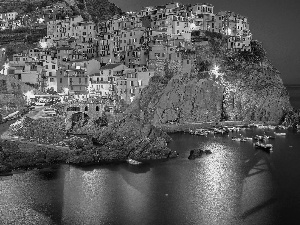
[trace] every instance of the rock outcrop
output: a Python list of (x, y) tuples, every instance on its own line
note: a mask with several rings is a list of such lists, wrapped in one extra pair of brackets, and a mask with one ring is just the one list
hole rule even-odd
[[(181, 124), (214, 122), (225, 121), (263, 122), (278, 123), (282, 120), (283, 116), (292, 109), (287, 91), (282, 82), (279, 71), (275, 69), (266, 57), (262, 46), (257, 42), (253, 42), (253, 52), (236, 52), (228, 50), (223, 44), (227, 42), (222, 41), (210, 41), (205, 45), (193, 45), (188, 49), (182, 51), (183, 58), (181, 62), (177, 62), (166, 60), (164, 62), (158, 61), (157, 65), (156, 74), (149, 83), (149, 86), (144, 89), (139, 98), (135, 100), (129, 108), (128, 112), (137, 105), (140, 105), (144, 114), (151, 123), (158, 127), (171, 123)], [(188, 59), (191, 69), (188, 73), (185, 66)], [(156, 64), (152, 62), (152, 67)]]
[(194, 160), (194, 159), (203, 157), (204, 155), (208, 155), (213, 153), (209, 150), (195, 149), (194, 149), (190, 151), (190, 154), (188, 158), (190, 160)]
[(210, 80), (206, 79), (199, 79), (195, 78), (191, 79), (184, 78), (180, 76), (175, 76), (168, 84), (164, 90), (162, 95), (158, 103), (154, 114), (153, 121), (154, 124), (164, 124), (170, 122), (177, 122), (182, 123), (186, 122), (207, 121), (219, 121), (221, 117), (223, 90), (221, 86)]

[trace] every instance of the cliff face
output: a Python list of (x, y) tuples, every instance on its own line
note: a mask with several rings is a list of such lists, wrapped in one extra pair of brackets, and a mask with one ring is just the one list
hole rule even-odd
[(269, 64), (268, 63), (257, 66), (246, 67), (242, 72), (235, 74), (235, 79), (229, 82), (232, 89), (225, 87), (224, 99), (223, 103), (224, 111), (224, 119), (228, 120), (259, 121), (270, 121), (279, 123), (285, 113), (292, 109), (287, 91), (282, 82), (280, 77), (280, 73)]
[[(183, 60), (188, 58), (191, 63), (191, 71), (189, 74), (184, 72), (183, 61), (177, 63), (168, 61), (157, 63), (156, 76), (153, 78), (148, 87), (143, 90), (141, 96), (133, 102), (128, 112), (136, 105), (142, 105), (142, 110), (148, 117), (149, 121), (156, 126), (163, 125), (172, 122), (181, 123), (200, 122), (239, 121), (255, 121), (279, 123), (285, 113), (292, 109), (287, 91), (282, 82), (279, 71), (277, 71), (267, 59), (261, 45), (257, 43), (253, 43), (253, 52), (242, 52), (242, 53), (230, 51), (224, 48), (224, 40), (219, 40), (213, 37), (213, 41), (210, 40), (207, 45), (196, 46), (192, 46), (190, 50), (183, 54)], [(218, 67), (217, 71), (213, 68)]]
[(222, 92), (223, 88), (219, 85), (212, 81), (207, 79), (199, 79), (195, 78), (191, 79), (186, 79), (180, 76), (176, 76), (171, 80), (163, 91), (156, 108), (153, 118), (154, 124), (164, 124), (170, 122), (177, 122), (181, 123), (186, 122), (215, 121), (219, 121), (220, 119), (222, 107)]

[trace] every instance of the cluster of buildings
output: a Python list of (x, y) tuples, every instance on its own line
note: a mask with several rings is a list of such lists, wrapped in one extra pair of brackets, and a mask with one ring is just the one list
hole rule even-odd
[(198, 39), (194, 39), (195, 31), (207, 31), (220, 33), (228, 36), (228, 49), (248, 51), (250, 48), (251, 35), (247, 18), (232, 12), (221, 12), (214, 14), (213, 5), (205, 3), (186, 6), (179, 3), (170, 3), (163, 6), (147, 7), (138, 12), (128, 12), (122, 16), (117, 15), (106, 21), (96, 24), (91, 21), (85, 21), (80, 15), (72, 16), (67, 16), (62, 19), (47, 20), (47, 36), (40, 41), (40, 47), (18, 54), (14, 54), (5, 73), (16, 77), (24, 82), (36, 85), (43, 91), (50, 89), (57, 92), (78, 95), (96, 95), (104, 98), (119, 97), (130, 103), (148, 83), (154, 72), (150, 65), (166, 60), (178, 60), (182, 62), (187, 73), (189, 73), (189, 60), (182, 58), (181, 52), (177, 50), (190, 45)]
[[(45, 28), (47, 23), (54, 20), (64, 18), (64, 15), (71, 13), (70, 11), (64, 2), (58, 2), (47, 7), (38, 8), (34, 9), (34, 11), (26, 13), (18, 14), (18, 12), (13, 11), (4, 13), (0, 13), (0, 31), (10, 29), (12, 30), (20, 28), (29, 28), (33, 29), (40, 28)], [(21, 1), (13, 1), (4, 3), (0, 1), (0, 4), (10, 4), (15, 5), (24, 4), (20, 2), (28, 1), (26, 0)]]

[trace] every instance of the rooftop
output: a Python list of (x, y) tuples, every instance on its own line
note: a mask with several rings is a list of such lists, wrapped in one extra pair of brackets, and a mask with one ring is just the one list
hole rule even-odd
[(120, 63), (116, 63), (114, 64), (107, 64), (104, 66), (99, 69), (101, 70), (113, 69), (123, 64)]

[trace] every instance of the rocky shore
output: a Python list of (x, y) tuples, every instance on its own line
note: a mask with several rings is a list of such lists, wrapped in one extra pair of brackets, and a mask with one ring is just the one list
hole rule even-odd
[[(55, 120), (52, 123), (48, 122), (42, 124), (36, 120), (25, 118), (10, 130), (2, 134), (0, 141), (0, 172), (8, 172), (14, 170), (46, 166), (53, 164), (66, 163), (70, 164), (83, 165), (126, 162), (129, 158), (141, 162), (152, 160), (175, 158), (177, 153), (168, 148), (167, 144), (171, 139), (167, 134), (142, 120), (138, 115), (131, 114), (126, 116), (120, 121), (112, 124), (107, 127), (103, 127), (98, 129), (94, 136), (80, 137), (74, 136), (68, 137), (66, 133), (62, 137), (62, 132), (55, 129), (51, 129), (51, 127), (59, 127), (54, 124)], [(53, 141), (58, 139), (63, 140), (59, 143), (64, 143), (62, 147), (58, 144)], [(17, 134), (22, 135), (27, 135), (25, 139), (23, 136), (13, 136)], [(37, 125), (42, 127), (36, 127), (31, 124)], [(47, 131), (45, 136), (41, 135)], [(62, 121), (57, 120), (58, 124)], [(51, 140), (47, 137), (53, 137)]]

